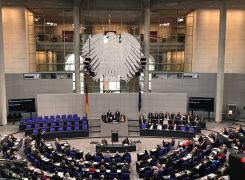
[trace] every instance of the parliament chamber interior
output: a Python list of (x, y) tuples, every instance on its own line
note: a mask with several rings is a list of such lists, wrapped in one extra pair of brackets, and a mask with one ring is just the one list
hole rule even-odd
[(245, 38), (245, 1), (236, 0), (81, 0), (0, 0), (0, 179), (47, 180), (202, 180), (245, 180), (245, 97), (244, 93), (245, 83), (245, 60), (244, 56)]

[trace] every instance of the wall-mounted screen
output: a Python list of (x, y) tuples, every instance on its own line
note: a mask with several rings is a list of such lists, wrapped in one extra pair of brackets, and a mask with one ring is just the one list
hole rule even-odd
[(214, 98), (210, 98), (196, 97), (189, 97), (189, 110), (198, 111), (214, 111)]
[(35, 112), (35, 98), (31, 98), (29, 99), (14, 99), (8, 100), (9, 112), (9, 114), (20, 113), (24, 113)]

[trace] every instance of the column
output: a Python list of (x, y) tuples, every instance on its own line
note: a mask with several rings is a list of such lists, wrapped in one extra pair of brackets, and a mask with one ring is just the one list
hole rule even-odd
[(75, 93), (81, 93), (80, 73), (80, 42), (79, 27), (80, 29), (79, 20), (79, 8), (78, 6), (74, 6), (73, 8), (74, 32), (74, 55), (75, 61), (74, 59), (75, 65)]
[(6, 125), (7, 123), (7, 117), (6, 104), (7, 106), (6, 97), (6, 91), (5, 76), (4, 59), (4, 53), (3, 40), (3, 36), (2, 19), (2, 13), (1, 0), (0, 1), (0, 125)]
[(147, 7), (145, 9), (145, 13), (144, 30), (144, 52), (146, 59), (146, 65), (144, 71), (144, 93), (149, 93), (149, 54), (150, 38), (150, 9), (151, 8)]
[(215, 121), (218, 122), (222, 122), (222, 118), (223, 100), (224, 80), (224, 70), (225, 52), (225, 46), (226, 28), (226, 10), (227, 12), (226, 5), (226, 0), (221, 0), (220, 3), (221, 3), (220, 12), (219, 31), (219, 36), (218, 55), (218, 59), (217, 74), (217, 78), (216, 97), (216, 110)]

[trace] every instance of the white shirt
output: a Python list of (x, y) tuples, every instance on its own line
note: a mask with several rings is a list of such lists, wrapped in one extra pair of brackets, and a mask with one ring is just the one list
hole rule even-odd
[(166, 122), (164, 119), (163, 124), (168, 124), (168, 123), (167, 119)]
[(153, 129), (153, 126), (151, 126), (150, 129)]
[(162, 130), (162, 126), (160, 125), (158, 125), (157, 128), (158, 130)]
[(173, 130), (176, 131), (176, 126), (174, 126)]

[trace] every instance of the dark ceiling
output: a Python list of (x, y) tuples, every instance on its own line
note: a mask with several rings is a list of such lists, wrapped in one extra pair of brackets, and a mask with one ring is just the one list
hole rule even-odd
[[(74, 0), (18, 0), (2, 0), (2, 6), (5, 7), (20, 6), (24, 6), (28, 8), (72, 8), (76, 2), (80, 2), (80, 8), (86, 10), (89, 8), (91, 10), (111, 10), (109, 9), (118, 10), (126, 10), (139, 9), (143, 8), (149, 4), (150, 4), (151, 9), (185, 9), (208, 8), (220, 8), (220, 0)], [(238, 9), (245, 8), (245, 0), (227, 0), (227, 8), (233, 8)]]

